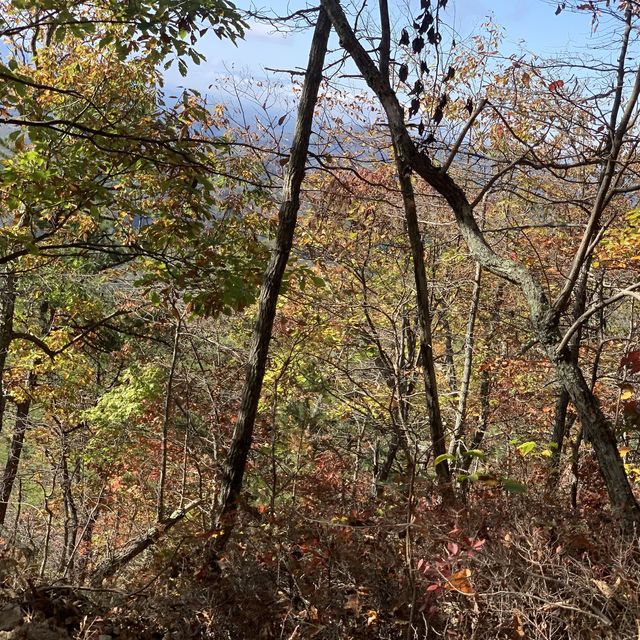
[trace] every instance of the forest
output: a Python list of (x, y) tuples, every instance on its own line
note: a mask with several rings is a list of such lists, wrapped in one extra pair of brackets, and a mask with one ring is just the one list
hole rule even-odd
[[(454, 17), (469, 5), (462, 0), (320, 0), (261, 8), (223, 0), (0, 0), (0, 640), (256, 639), (638, 640), (640, 633), (640, 8), (639, 0), (526, 1), (549, 22), (580, 19), (590, 36), (571, 50), (547, 54), (505, 45), (509, 30), (490, 18), (471, 32), (460, 31)], [(193, 69), (206, 70), (224, 42), (242, 49), (254, 28), (304, 36), (305, 47), (285, 69), (269, 69), (259, 78), (214, 74), (208, 92), (190, 86)]]

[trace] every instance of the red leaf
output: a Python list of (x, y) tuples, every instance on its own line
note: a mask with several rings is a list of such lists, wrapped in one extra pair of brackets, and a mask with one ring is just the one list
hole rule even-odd
[(625, 367), (632, 373), (640, 373), (640, 351), (630, 351), (621, 358), (620, 365), (621, 368)]
[(623, 412), (625, 420), (629, 426), (640, 427), (640, 401), (636, 400), (631, 400), (623, 403)]
[(453, 542), (449, 542), (448, 544), (447, 542), (447, 548), (451, 554), (451, 555), (455, 555), (459, 552), (459, 547), (457, 543)]
[(562, 80), (558, 80), (551, 82), (548, 86), (549, 91), (554, 92), (558, 91), (560, 89), (564, 86), (564, 81)]

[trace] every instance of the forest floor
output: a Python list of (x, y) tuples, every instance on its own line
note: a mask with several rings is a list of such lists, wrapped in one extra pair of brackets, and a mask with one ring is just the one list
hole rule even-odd
[(201, 538), (176, 529), (169, 538), (131, 563), (119, 576), (98, 589), (37, 578), (37, 571), (8, 543), (4, 545), (0, 608), (0, 640), (108, 640), (209, 638), (214, 639), (410, 639), (415, 638), (537, 640), (584, 640), (591, 639), (636, 640), (640, 637), (640, 549), (637, 539), (621, 538), (596, 479), (582, 491), (580, 510), (569, 509), (565, 495), (554, 501), (543, 491), (511, 496), (496, 488), (473, 489), (464, 506), (446, 507), (416, 497), (409, 513), (405, 496), (387, 494), (384, 511), (371, 506), (336, 516), (328, 504), (324, 514), (300, 506), (285, 517), (270, 519), (266, 513), (244, 513), (236, 534), (217, 566), (204, 565)]

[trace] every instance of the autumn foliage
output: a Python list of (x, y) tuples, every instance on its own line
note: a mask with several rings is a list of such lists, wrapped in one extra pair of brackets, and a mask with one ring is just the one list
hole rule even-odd
[[(335, 0), (282, 17), (247, 15), (226, 0), (80, 3), (0, 0), (0, 576), (0, 638), (259, 638), (636, 639), (640, 617), (640, 329), (638, 309), (640, 282), (638, 10), (632, 2), (563, 2), (547, 11), (557, 21), (572, 10), (610, 37), (604, 49), (547, 60), (525, 53), (507, 55), (500, 27), (490, 22), (464, 40), (448, 23), (455, 0), (423, 0), (410, 8), (360, 5), (356, 17)], [(241, 43), (249, 18), (280, 28), (314, 28), (307, 71), (278, 80), (220, 78), (215, 95), (164, 87), (163, 66), (206, 64), (197, 43), (212, 35)]]

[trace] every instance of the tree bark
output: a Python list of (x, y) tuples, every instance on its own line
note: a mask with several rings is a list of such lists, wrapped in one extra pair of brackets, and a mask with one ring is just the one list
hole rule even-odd
[(556, 364), (556, 372), (560, 381), (567, 391), (583, 426), (585, 436), (592, 444), (616, 515), (621, 518), (629, 529), (633, 529), (633, 523), (639, 523), (632, 517), (638, 506), (628, 481), (618, 450), (616, 438), (611, 426), (590, 389), (578, 365), (568, 359)]
[[(477, 424), (477, 427), (472, 439), (470, 445), (466, 450), (475, 450), (480, 448), (487, 431), (490, 409), (490, 395), (492, 383), (491, 376), (488, 368), (484, 367), (480, 369), (480, 413)], [(467, 454), (462, 462), (462, 467), (466, 473), (468, 472), (473, 461), (478, 459)]]
[[(438, 394), (438, 387), (433, 355), (432, 336), (432, 319), (429, 298), (429, 292), (424, 259), (424, 247), (418, 221), (415, 196), (409, 167), (403, 164), (398, 153), (396, 153), (398, 176), (403, 201), (407, 231), (412, 253), (418, 315), (420, 330), (420, 362), (423, 369), (423, 375), (427, 408), (434, 459), (447, 453), (445, 436)], [(436, 473), (446, 498), (451, 499), (451, 480), (448, 462), (445, 458), (435, 466)]]
[(187, 504), (182, 508), (175, 511), (169, 516), (149, 529), (143, 534), (126, 545), (111, 558), (103, 562), (96, 567), (91, 578), (91, 585), (100, 586), (105, 579), (111, 576), (144, 551), (159, 541), (167, 532), (184, 519), (187, 514), (201, 503), (199, 499)]
[(6, 404), (6, 394), (4, 386), (4, 374), (6, 361), (12, 339), (13, 329), (14, 310), (16, 297), (16, 288), (15, 275), (13, 271), (8, 270), (0, 274), (0, 432), (2, 432), (3, 423)]
[[(552, 442), (556, 445), (552, 453), (551, 462), (552, 471), (551, 476), (551, 485), (555, 486), (559, 480), (560, 474), (560, 461), (567, 429), (567, 415), (569, 403), (569, 393), (563, 386), (559, 393), (556, 404), (552, 437)], [(586, 261), (576, 286), (573, 316), (574, 321), (581, 317), (585, 310), (587, 299), (587, 284), (590, 267), (590, 260)], [(569, 348), (572, 361), (578, 365), (582, 330), (581, 326), (572, 337)]]
[(173, 338), (173, 345), (170, 368), (167, 380), (163, 411), (163, 416), (161, 438), (160, 469), (156, 509), (157, 522), (162, 522), (164, 518), (165, 504), (165, 495), (167, 472), (168, 442), (168, 436), (169, 424), (172, 416), (173, 398), (173, 387), (178, 359), (180, 340), (180, 334), (182, 326), (182, 316), (178, 315)]
[[(447, 311), (443, 310), (439, 317), (444, 334), (445, 347), (444, 354), (444, 360), (446, 368), (449, 391), (453, 394), (458, 393), (458, 382), (454, 356), (454, 345), (452, 331), (447, 315)], [(445, 302), (439, 301), (443, 304)]]
[(73, 493), (73, 475), (69, 470), (69, 446), (67, 434), (62, 430), (61, 438), (62, 450), (62, 479), (61, 486), (63, 495), (65, 515), (64, 528), (64, 542), (60, 564), (60, 570), (65, 576), (69, 572), (73, 573), (73, 565), (74, 561), (73, 554), (76, 544), (79, 526), (78, 512)]
[(211, 548), (215, 556), (225, 547), (234, 526), (237, 503), (241, 490), (247, 459), (251, 446), (254, 425), (266, 367), (269, 347), (278, 298), (292, 246), (300, 202), (300, 192), (305, 170), (314, 111), (320, 85), (331, 24), (325, 11), (320, 9), (311, 46), (308, 64), (299, 105), (296, 128), (287, 167), (285, 171), (283, 190), (283, 199), (279, 212), (279, 218), (275, 250), (265, 274), (260, 293), (257, 318), (238, 415), (224, 469), (219, 495), (215, 526), (220, 530)]
[(385, 484), (388, 480), (400, 446), (400, 436), (395, 433), (389, 445), (385, 457), (381, 465), (376, 458), (374, 465), (374, 496), (378, 501), (383, 497)]
[(450, 452), (459, 454), (462, 447), (465, 428), (466, 411), (471, 379), (473, 360), (475, 333), (475, 325), (479, 303), (480, 295), (482, 268), (477, 263), (474, 278), (474, 282), (465, 338), (464, 355), (464, 362), (455, 421), (454, 434), (450, 448)]
[(0, 526), (4, 525), (9, 501), (18, 470), (26, 432), (28, 427), (28, 420), (32, 399), (30, 394), (35, 386), (36, 375), (31, 371), (28, 375), (27, 389), (29, 394), (26, 399), (20, 402), (16, 406), (16, 415), (14, 429), (9, 452), (3, 475), (2, 482), (0, 486)]

